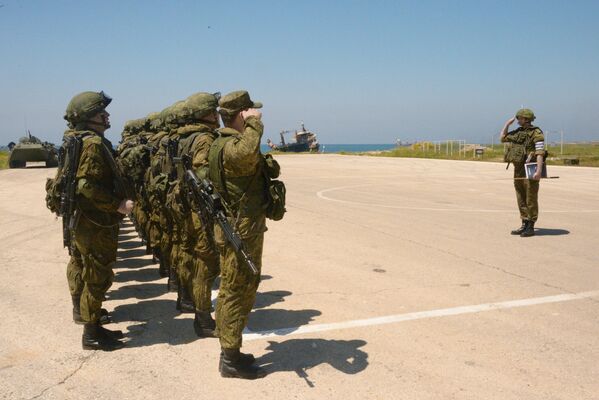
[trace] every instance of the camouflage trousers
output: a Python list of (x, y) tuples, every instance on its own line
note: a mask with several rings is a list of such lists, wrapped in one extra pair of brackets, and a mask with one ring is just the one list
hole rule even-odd
[(148, 222), (148, 215), (140, 204), (136, 202), (136, 206), (133, 210), (134, 215), (140, 230), (138, 233), (143, 240), (148, 240), (148, 234), (147, 230)]
[[(221, 347), (228, 349), (239, 349), (242, 344), (242, 333), (248, 322), (248, 318), (255, 302), (256, 294), (260, 281), (260, 274), (254, 275), (229, 244), (220, 247), (220, 257), (221, 277), (220, 288), (216, 308), (216, 319)], [(247, 250), (259, 271), (261, 271), (261, 263), (264, 239), (264, 232), (244, 239)]]
[(100, 318), (100, 311), (104, 297), (111, 285), (114, 276), (113, 269), (116, 262), (118, 242), (118, 224), (110, 227), (100, 227), (88, 220), (85, 216), (81, 216), (75, 230), (75, 248), (67, 269), (67, 274), (71, 295), (81, 295), (80, 306), (82, 320), (87, 323), (96, 323)]
[(161, 248), (161, 240), (162, 232), (159, 220), (153, 216), (150, 216), (148, 223), (148, 240), (150, 247), (155, 248)]
[(67, 268), (66, 274), (70, 293), (72, 297), (80, 297), (83, 291), (84, 285), (83, 281), (81, 276), (83, 268), (83, 264), (81, 255), (75, 246), (72, 252)]
[[(521, 179), (517, 180), (514, 180), (514, 185), (516, 193), (516, 197), (521, 219), (536, 222), (538, 218), (539, 209), (538, 202), (539, 181), (526, 179)], [(522, 178), (526, 177), (524, 164), (514, 164), (514, 178)]]
[[(189, 220), (189, 231), (191, 235), (185, 249), (191, 259), (191, 284), (190, 291), (197, 311), (202, 312), (212, 312), (212, 301), (211, 296), (212, 288), (216, 279), (220, 273), (219, 254), (214, 242), (213, 238), (208, 235), (197, 214), (191, 214)], [(212, 225), (208, 229), (213, 232)]]

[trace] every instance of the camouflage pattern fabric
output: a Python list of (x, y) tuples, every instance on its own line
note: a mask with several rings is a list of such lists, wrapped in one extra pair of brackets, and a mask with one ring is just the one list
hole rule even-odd
[[(529, 221), (536, 222), (538, 218), (539, 208), (538, 201), (539, 181), (524, 179), (514, 180), (517, 203), (521, 219)], [(515, 130), (508, 133), (502, 140), (508, 143), (518, 141), (527, 143), (526, 151), (531, 162), (536, 162), (536, 156), (545, 154), (544, 143), (544, 136), (541, 129), (534, 126), (528, 127), (520, 127)], [(514, 163), (514, 178), (526, 178), (525, 167), (525, 163)]]
[[(209, 155), (209, 175), (218, 190), (226, 199), (233, 214), (230, 218), (230, 222), (235, 225), (243, 239), (247, 250), (260, 271), (266, 221), (265, 212), (266, 200), (264, 175), (261, 170), (264, 161), (259, 147), (264, 125), (258, 118), (248, 117), (245, 122), (245, 126), (243, 134), (229, 128), (220, 129), (220, 136), (211, 147)], [(216, 318), (221, 347), (227, 349), (240, 348), (242, 343), (242, 332), (247, 324), (249, 314), (254, 303), (260, 279), (259, 274), (254, 277), (232, 248), (225, 242), (222, 230), (217, 225), (214, 230), (216, 243), (220, 251), (221, 283), (216, 310)], [(218, 162), (222, 150), (222, 167)]]
[(73, 269), (81, 265), (81, 279), (83, 283), (80, 306), (82, 319), (87, 323), (94, 323), (99, 321), (102, 302), (104, 295), (112, 283), (113, 273), (112, 269), (116, 261), (118, 237), (118, 225), (121, 215), (116, 211), (124, 197), (123, 193), (116, 193), (114, 183), (116, 177), (108, 159), (112, 155), (102, 146), (111, 146), (108, 140), (92, 132), (86, 132), (90, 135), (84, 137), (79, 167), (76, 174), (77, 186), (78, 219), (75, 229), (75, 259), (69, 263), (69, 269), (74, 281), (78, 278)]

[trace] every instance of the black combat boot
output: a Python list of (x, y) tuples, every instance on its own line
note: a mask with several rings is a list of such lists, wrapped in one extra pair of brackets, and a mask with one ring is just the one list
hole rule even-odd
[(212, 317), (210, 312), (199, 312), (195, 311), (194, 327), (194, 331), (198, 337), (206, 338), (207, 337), (211, 338), (218, 337), (215, 335), (216, 323)]
[[(239, 352), (239, 364), (246, 365), (244, 366), (249, 366), (253, 364), (256, 360), (253, 354), (249, 353), (245, 353)], [(223, 355), (223, 353), (221, 349), (221, 358)]]
[(72, 296), (72, 303), (73, 307), (72, 311), (73, 321), (77, 324), (84, 324), (84, 322), (81, 317), (80, 308), (80, 296)]
[(109, 330), (101, 326), (100, 325), (100, 329), (103, 334), (108, 336), (114, 339), (123, 339), (124, 337), (124, 335), (122, 331), (120, 330)]
[(177, 298), (176, 309), (182, 313), (195, 313), (195, 307), (193, 302), (187, 290), (184, 286), (179, 283), (178, 288), (178, 294)]
[(146, 255), (150, 255), (153, 254), (153, 250), (149, 244), (149, 243), (146, 242), (146, 248), (145, 253)]
[(522, 225), (517, 229), (511, 231), (511, 234), (514, 235), (521, 235), (526, 229), (528, 225), (529, 221), (525, 220), (522, 220)]
[(219, 371), (222, 377), (228, 378), (257, 379), (265, 377), (267, 374), (263, 368), (242, 362), (241, 354), (239, 349), (222, 349), (219, 364)]
[(519, 235), (522, 237), (530, 237), (535, 235), (534, 227), (535, 223), (536, 222), (530, 221), (529, 220), (526, 229)]
[(162, 278), (169, 277), (169, 268), (165, 261), (161, 258), (154, 258), (158, 260), (159, 265), (158, 272), (160, 277)]
[(179, 283), (178, 281), (178, 277), (174, 268), (169, 268), (169, 272), (167, 285), (169, 293), (170, 292), (178, 292)]
[[(73, 316), (73, 320), (75, 323), (80, 325), (85, 324), (81, 316), (80, 307), (80, 296), (72, 296), (73, 311), (72, 312)], [(112, 322), (107, 310), (103, 308), (100, 311), (100, 318), (99, 323), (102, 325), (107, 324)]]
[(98, 323), (85, 323), (82, 338), (82, 348), (85, 350), (94, 350), (113, 351), (122, 348), (126, 344), (108, 335)]

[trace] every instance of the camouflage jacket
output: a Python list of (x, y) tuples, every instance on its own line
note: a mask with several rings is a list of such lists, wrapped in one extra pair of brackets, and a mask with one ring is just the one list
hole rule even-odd
[(257, 117), (250, 117), (246, 119), (243, 135), (230, 127), (219, 130), (219, 137), (211, 147), (209, 157), (209, 175), (215, 186), (227, 202), (233, 214), (231, 219), (237, 222), (237, 228), (242, 237), (247, 237), (266, 231), (265, 210), (267, 204), (266, 189), (266, 180), (263, 173), (264, 157), (260, 151), (260, 143), (263, 132), (263, 124)]
[(115, 182), (121, 179), (114, 167), (116, 165), (111, 150), (111, 143), (105, 138), (91, 131), (80, 132), (76, 133), (84, 135), (79, 164), (76, 175), (77, 183), (76, 191), (78, 208), (84, 216), (100, 225), (111, 225), (119, 221), (120, 215), (117, 210), (121, 202), (125, 197), (124, 193), (117, 193)]
[(530, 155), (544, 155), (544, 136), (542, 131), (539, 127), (531, 126), (529, 127), (520, 127), (512, 131), (508, 132), (508, 134), (502, 138), (502, 142), (513, 143), (526, 144), (526, 152)]

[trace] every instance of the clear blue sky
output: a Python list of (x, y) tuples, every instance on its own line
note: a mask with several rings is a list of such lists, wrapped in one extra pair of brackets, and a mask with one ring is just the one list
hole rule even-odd
[(62, 117), (70, 97), (83, 90), (104, 90), (115, 99), (109, 108), (113, 126), (107, 136), (116, 143), (125, 120), (144, 116), (198, 91), (229, 91), (244, 88), (264, 104), (265, 137), (277, 138), (278, 130), (296, 128), (301, 120), (318, 133), (321, 143), (390, 143), (397, 139), (439, 139), (456, 138), (485, 143), (522, 104), (535, 110), (538, 125), (547, 130), (565, 129), (566, 138), (580, 140), (599, 139), (599, 1), (152, 1), (66, 1), (0, 0), (0, 141), (3, 145), (22, 136), (25, 126), (42, 138), (58, 142), (66, 126)]

